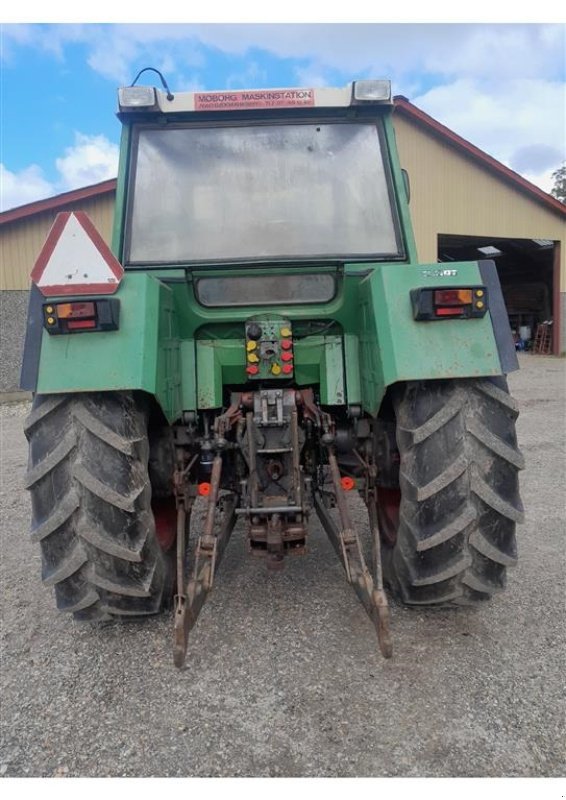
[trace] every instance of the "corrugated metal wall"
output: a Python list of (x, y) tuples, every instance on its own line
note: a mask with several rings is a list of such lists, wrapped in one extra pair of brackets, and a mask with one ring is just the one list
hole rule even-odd
[(395, 116), (395, 129), (401, 164), (409, 173), (411, 186), (411, 210), (420, 262), (435, 262), (437, 258), (437, 235), (444, 234), (529, 239), (545, 239), (562, 242), (561, 253), (561, 290), (566, 292), (566, 224), (563, 217), (549, 209), (480, 165), (477, 161), (467, 157), (429, 133), (398, 112)]
[(0, 290), (20, 290), (29, 288), (29, 275), (58, 212), (62, 211), (85, 210), (105, 240), (111, 242), (114, 202), (114, 194), (108, 193), (103, 195), (64, 206), (54, 211), (42, 212), (17, 221), (5, 224), (0, 227), (0, 249), (2, 268), (0, 272)]

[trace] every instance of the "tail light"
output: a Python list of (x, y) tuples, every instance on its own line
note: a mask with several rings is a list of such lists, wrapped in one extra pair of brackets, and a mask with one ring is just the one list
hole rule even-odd
[(436, 306), (461, 306), (471, 304), (473, 299), (473, 291), (470, 289), (443, 289), (434, 291), (434, 302)]
[(76, 332), (117, 330), (119, 326), (119, 300), (115, 298), (103, 298), (86, 301), (70, 301), (59, 303), (43, 303), (43, 310), (44, 328), (51, 334), (66, 334)]
[(427, 321), (458, 318), (462, 319), (479, 318), (483, 317), (488, 310), (487, 289), (483, 286), (477, 287), (423, 288), (410, 290), (414, 319), (418, 321)]

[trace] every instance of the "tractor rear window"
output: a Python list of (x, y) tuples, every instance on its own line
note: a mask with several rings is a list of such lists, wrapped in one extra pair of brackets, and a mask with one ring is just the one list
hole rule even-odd
[(201, 127), (139, 128), (126, 236), (126, 262), (136, 264), (338, 257), (359, 258), (400, 256), (400, 247), (377, 126), (374, 122), (267, 125), (205, 128)]
[(326, 274), (302, 274), (298, 275), (288, 274), (289, 275), (220, 277), (201, 278), (196, 283), (196, 297), (202, 305), (214, 307), (228, 306), (279, 305), (286, 305), (329, 302), (334, 297), (336, 290), (335, 276)]

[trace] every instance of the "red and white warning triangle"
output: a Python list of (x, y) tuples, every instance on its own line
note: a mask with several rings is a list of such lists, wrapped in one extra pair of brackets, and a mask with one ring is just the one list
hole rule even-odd
[(31, 273), (31, 278), (44, 296), (80, 294), (112, 294), (117, 290), (124, 273), (123, 268), (84, 211), (75, 212), (63, 212), (58, 214)]

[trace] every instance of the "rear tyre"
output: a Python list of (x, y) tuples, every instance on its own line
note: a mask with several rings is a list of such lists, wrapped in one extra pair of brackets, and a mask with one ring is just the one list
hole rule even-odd
[(518, 482), (518, 471), (525, 465), (517, 446), (515, 423), (518, 413), (516, 404), (509, 394), (504, 377), (496, 379), (411, 382), (400, 387), (394, 399), (400, 460), (399, 482), (401, 493), (399, 524), (395, 545), (385, 556), (386, 578), (407, 604), (445, 606), (480, 604), (505, 587), (507, 567), (515, 564), (517, 557), (515, 527), (523, 518)]
[(88, 394), (36, 395), (24, 430), (29, 441), (29, 464), (26, 486), (31, 491), (32, 511), (32, 539), (40, 544), (42, 556), (42, 579), (45, 584), (54, 587), (57, 607), (79, 619), (100, 620), (120, 616), (136, 616), (158, 613), (163, 605), (169, 578), (166, 560), (157, 540), (151, 506), (151, 489), (148, 473), (149, 448), (146, 417), (131, 393), (94, 393)]

